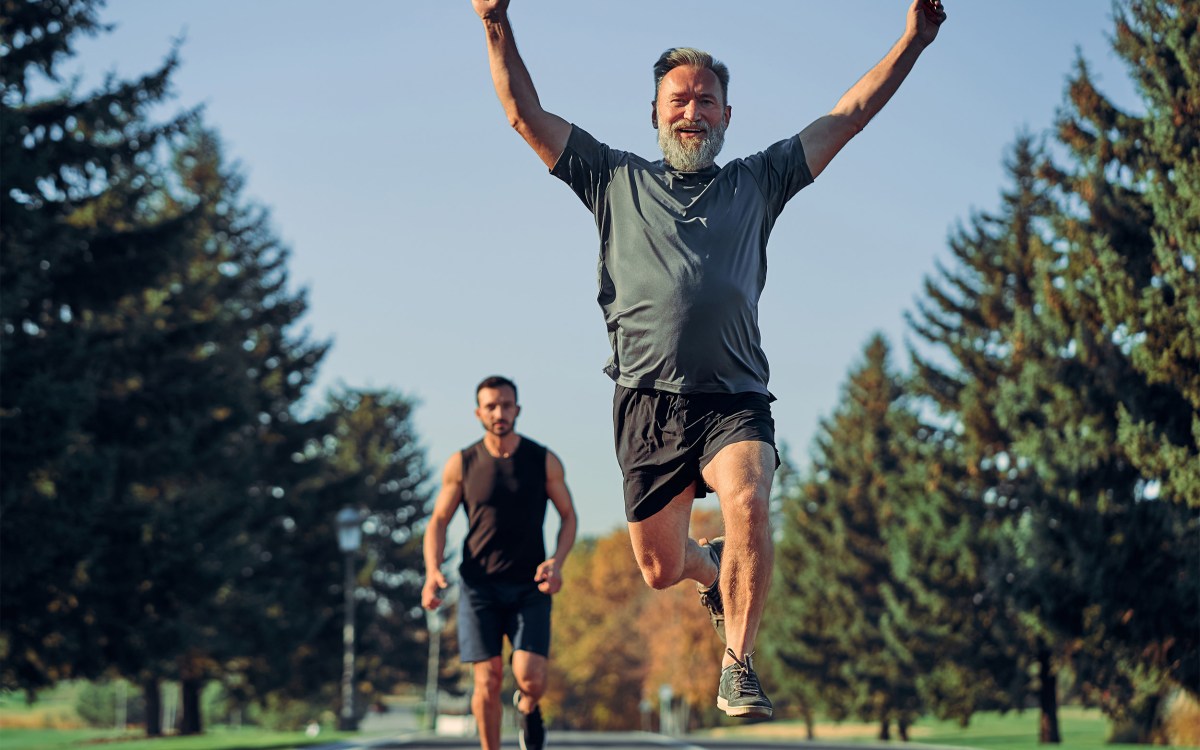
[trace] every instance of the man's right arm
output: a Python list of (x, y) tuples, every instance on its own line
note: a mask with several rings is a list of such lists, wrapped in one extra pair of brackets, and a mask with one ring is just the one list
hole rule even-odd
[(553, 168), (566, 146), (572, 126), (567, 121), (543, 109), (529, 73), (517, 50), (507, 12), (509, 0), (472, 0), (474, 9), (483, 21), (486, 36), (491, 74), (496, 91), (511, 125), (533, 149), (548, 168)]
[(423, 541), (423, 551), (426, 569), (426, 578), (422, 593), (422, 605), (428, 609), (435, 609), (441, 605), (441, 591), (449, 586), (441, 569), (444, 558), (447, 528), (462, 499), (462, 464), (461, 453), (455, 453), (446, 463), (443, 470), (442, 485), (435, 502), (434, 508), (425, 531)]

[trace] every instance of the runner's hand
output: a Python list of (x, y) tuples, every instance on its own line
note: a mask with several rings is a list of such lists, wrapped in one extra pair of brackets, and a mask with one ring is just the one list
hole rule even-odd
[(936, 37), (941, 25), (946, 19), (947, 15), (941, 0), (915, 0), (909, 10), (907, 22), (908, 27), (907, 31), (924, 46), (928, 46)]
[(440, 570), (436, 570), (427, 575), (422, 591), (422, 606), (426, 609), (433, 610), (438, 608), (442, 603), (441, 592), (448, 588), (448, 584), (444, 576)]
[(509, 4), (509, 0), (472, 0), (472, 4), (475, 11), (481, 19), (498, 14), (502, 15), (506, 13)]
[(555, 559), (550, 559), (540, 564), (535, 575), (535, 581), (538, 582), (538, 589), (544, 593), (551, 594), (557, 593), (562, 587), (562, 578)]

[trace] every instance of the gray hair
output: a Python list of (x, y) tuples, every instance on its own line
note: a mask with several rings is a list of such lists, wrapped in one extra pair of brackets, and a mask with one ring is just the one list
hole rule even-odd
[(714, 58), (711, 54), (695, 48), (685, 47), (675, 47), (665, 51), (654, 64), (655, 101), (657, 98), (662, 79), (672, 69), (682, 66), (691, 66), (711, 70), (717, 77), (721, 86), (724, 103), (728, 104), (729, 69), (724, 63)]

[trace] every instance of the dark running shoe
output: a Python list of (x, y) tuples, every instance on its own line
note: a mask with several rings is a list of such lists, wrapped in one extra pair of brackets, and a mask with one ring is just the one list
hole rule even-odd
[(528, 714), (522, 712), (519, 707), (520, 698), (522, 694), (519, 689), (514, 693), (513, 704), (516, 711), (518, 728), (518, 743), (521, 750), (543, 750), (545, 739), (545, 730), (539, 706), (535, 706), (532, 712)]
[(723, 553), (724, 537), (716, 537), (701, 545), (701, 548), (707, 550), (713, 558), (718, 570), (718, 575), (711, 586), (705, 587), (697, 584), (697, 589), (701, 602), (709, 612), (711, 621), (722, 642), (726, 643), (725, 624), (725, 618), (719, 586), (721, 557)]
[(717, 707), (731, 717), (755, 718), (770, 718), (773, 714), (773, 705), (764, 693), (752, 664), (751, 654), (744, 654), (744, 661), (739, 660), (730, 648), (726, 652), (734, 658), (734, 663), (722, 669), (717, 700)]

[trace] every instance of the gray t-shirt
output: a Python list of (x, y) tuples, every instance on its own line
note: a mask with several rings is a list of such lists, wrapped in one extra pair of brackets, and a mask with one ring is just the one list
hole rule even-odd
[(768, 395), (769, 366), (759, 340), (758, 303), (767, 275), (766, 246), (771, 229), (788, 199), (813, 181), (798, 136), (783, 140), (752, 156), (692, 173), (675, 172), (661, 161), (650, 162), (634, 154), (609, 148), (573, 125), (566, 148), (550, 172), (568, 184), (594, 215), (601, 239), (598, 301), (603, 311), (613, 353), (604, 371), (620, 385), (679, 393), (730, 393), (755, 392)]

